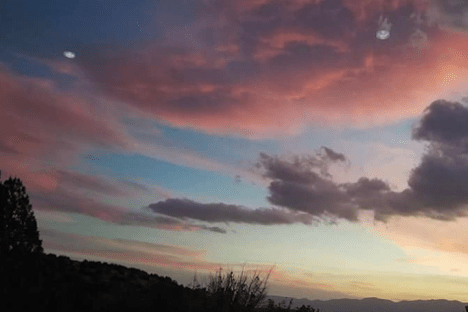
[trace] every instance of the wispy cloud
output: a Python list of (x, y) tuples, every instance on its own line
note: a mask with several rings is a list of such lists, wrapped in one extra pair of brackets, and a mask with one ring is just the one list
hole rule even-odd
[(63, 252), (75, 253), (83, 255), (98, 255), (109, 260), (123, 260), (130, 263), (136, 261), (145, 264), (150, 264), (153, 266), (167, 266), (176, 268), (185, 265), (187, 269), (196, 268), (207, 270), (215, 269), (216, 264), (212, 264), (204, 260), (205, 251), (201, 251), (161, 244), (122, 239), (108, 239), (100, 237), (85, 236), (61, 232), (49, 229), (43, 229), (40, 236), (43, 237), (43, 244), (45, 249), (54, 250), (59, 250)]
[(78, 188), (85, 189), (99, 193), (116, 196), (130, 196), (136, 193), (148, 192), (150, 190), (145, 186), (137, 182), (123, 180), (117, 181), (102, 177), (93, 176), (80, 173), (62, 170), (57, 170), (56, 173), (59, 177), (61, 184), (65, 184), (69, 189)]

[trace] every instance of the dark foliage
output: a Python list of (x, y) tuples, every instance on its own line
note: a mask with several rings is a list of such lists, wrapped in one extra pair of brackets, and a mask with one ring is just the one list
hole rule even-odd
[(11, 254), (28, 255), (32, 253), (43, 253), (42, 242), (39, 238), (39, 234), (35, 217), (25, 188), (20, 179), (11, 177), (2, 183), (0, 180), (0, 256)]
[[(128, 311), (138, 309), (138, 311), (155, 311), (154, 307), (159, 307), (158, 311), (177, 311), (177, 307), (183, 305), (183, 298), (188, 298), (187, 289), (169, 278), (161, 277), (141, 271), (135, 271), (124, 267), (88, 261), (78, 262), (62, 256), (58, 257), (52, 254), (31, 257), (13, 256), (5, 257), (0, 266), (2, 289), (6, 295), (7, 300), (3, 302), (9, 311)], [(15, 298), (24, 298), (19, 301)], [(143, 274), (147, 278), (142, 278)]]
[[(266, 297), (266, 284), (271, 272), (270, 272), (265, 280), (261, 281), (257, 273), (251, 278), (250, 282), (247, 282), (247, 276), (245, 276), (243, 270), (239, 278), (235, 276), (232, 271), (224, 276), (221, 273), (222, 269), (221, 268), (216, 276), (210, 276), (210, 280), (206, 288), (209, 299), (210, 298), (213, 310), (223, 312), (253, 312)], [(197, 289), (201, 287), (198, 283), (195, 276), (193, 283), (192, 289)]]

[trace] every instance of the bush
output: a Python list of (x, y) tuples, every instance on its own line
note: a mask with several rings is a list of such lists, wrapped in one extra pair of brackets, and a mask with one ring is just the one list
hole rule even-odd
[(246, 275), (245, 277), (243, 269), (239, 278), (235, 277), (232, 271), (224, 276), (221, 275), (222, 268), (220, 268), (217, 276), (210, 276), (210, 281), (206, 287), (202, 287), (197, 281), (195, 275), (191, 290), (196, 290), (201, 288), (205, 289), (207, 298), (205, 308), (208, 311), (227, 312), (232, 311), (247, 312), (255, 310), (266, 297), (266, 283), (273, 269), (271, 269), (267, 277), (264, 281), (261, 281), (256, 271), (248, 284)]

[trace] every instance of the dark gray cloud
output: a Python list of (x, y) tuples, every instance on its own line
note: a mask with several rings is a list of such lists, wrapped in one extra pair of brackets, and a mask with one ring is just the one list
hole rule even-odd
[(272, 204), (318, 216), (328, 213), (352, 221), (357, 221), (358, 209), (374, 211), (376, 220), (386, 222), (391, 215), (414, 216), (421, 215), (440, 220), (451, 220), (466, 215), (464, 208), (468, 203), (468, 162), (466, 144), (468, 133), (468, 109), (460, 104), (439, 100), (434, 102), (425, 110), (426, 114), (422, 117), (420, 122), (413, 130), (413, 139), (430, 142), (427, 153), (423, 156), (420, 165), (413, 169), (408, 180), (409, 187), (401, 192), (393, 192), (387, 183), (379, 179), (370, 180), (364, 177), (353, 183), (336, 184), (327, 178), (326, 172), (320, 175), (305, 171), (302, 163), (300, 173), (297, 166), (281, 161), (272, 166), (272, 157), (264, 157), (263, 165), (267, 170), (266, 176), (276, 178), (269, 186), (270, 196), (267, 198)]
[(333, 161), (337, 161), (337, 160), (341, 161), (345, 161), (346, 159), (345, 155), (340, 153), (337, 153), (330, 149), (326, 147), (323, 147), (326, 153), (328, 158)]
[(464, 144), (468, 137), (468, 112), (467, 108), (459, 103), (442, 100), (437, 100), (424, 110), (425, 114), (421, 120), (418, 128), (413, 129), (413, 139), (444, 143), (452, 145), (457, 145)]
[(167, 229), (176, 229), (174, 228), (182, 229), (188, 231), (192, 231), (197, 228), (218, 233), (225, 234), (228, 232), (222, 228), (218, 227), (211, 227), (204, 225), (196, 224), (192, 223), (184, 222), (178, 219), (165, 216), (149, 216), (144, 214), (132, 212), (127, 212), (112, 221), (117, 224), (123, 225), (144, 226), (152, 228)]
[(148, 206), (153, 212), (166, 215), (177, 218), (184, 219), (194, 219), (209, 222), (231, 222), (270, 225), (275, 224), (290, 224), (300, 222), (307, 224), (311, 224), (312, 220), (311, 216), (289, 212), (282, 209), (272, 208), (255, 209), (255, 210), (236, 205), (229, 205), (221, 203), (205, 204), (200, 203), (187, 199), (167, 199), (167, 200), (152, 204)]
[(421, 215), (440, 220), (452, 220), (467, 215), (466, 206), (468, 202), (468, 162), (466, 145), (468, 134), (468, 109), (460, 103), (438, 100), (429, 105), (419, 123), (413, 128), (412, 137), (415, 140), (425, 141), (429, 142), (426, 154), (422, 158), (420, 164), (412, 170), (408, 182), (409, 188), (400, 193), (390, 192), (386, 193), (379, 201), (382, 205), (380, 209), (376, 210), (378, 218), (386, 219), (390, 215), (394, 214), (405, 215)]
[(349, 201), (349, 197), (339, 191), (336, 185), (320, 177), (316, 182), (307, 184), (283, 181), (272, 181), (268, 189), (271, 195), (266, 198), (272, 204), (293, 210), (305, 212), (317, 216), (322, 216), (328, 213), (353, 221), (357, 221), (357, 209), (353, 207), (352, 203)]
[[(346, 161), (346, 156), (323, 146), (325, 153), (314, 156), (294, 157), (290, 160), (261, 153), (259, 162), (255, 168), (264, 170), (264, 177), (272, 180), (268, 188), (270, 195), (266, 198), (270, 203), (283, 209), (248, 209), (239, 206), (220, 203), (212, 204), (203, 204), (185, 199), (171, 199), (150, 205), (150, 209), (158, 213), (181, 219), (189, 218), (212, 222), (239, 222), (268, 225), (277, 224), (289, 224), (299, 222), (310, 225), (313, 220), (331, 217), (334, 224), (336, 217), (357, 223), (359, 210), (373, 210), (375, 220), (385, 222), (393, 215), (408, 216), (423, 216), (439, 220), (448, 221), (468, 215), (466, 208), (468, 204), (468, 152), (466, 148), (468, 133), (468, 108), (459, 103), (439, 100), (432, 103), (426, 110), (420, 121), (413, 129), (413, 139), (429, 141), (428, 148), (419, 165), (412, 170), (408, 182), (409, 187), (401, 192), (394, 192), (386, 182), (378, 178), (372, 179), (361, 177), (357, 182), (338, 184), (333, 182), (327, 166), (332, 162)], [(319, 173), (312, 170), (319, 169)]]
[(325, 155), (319, 153), (315, 156), (308, 155), (300, 157), (301, 156), (294, 156), (293, 162), (289, 163), (279, 159), (278, 157), (270, 157), (264, 153), (260, 153), (260, 162), (256, 164), (257, 169), (263, 167), (267, 170), (263, 177), (288, 181), (293, 181), (302, 183), (315, 182), (319, 175), (311, 170), (314, 168), (319, 168), (321, 175), (332, 178), (328, 172), (328, 168), (331, 162), (335, 162), (340, 161), (345, 162), (347, 159), (343, 154), (337, 153), (330, 149), (322, 146), (322, 148), (325, 152)]
[(223, 234), (227, 233), (227, 231), (221, 228), (217, 227), (210, 227), (203, 225), (199, 226), (203, 229), (210, 231), (219, 233)]
[[(312, 156), (300, 158), (296, 156), (292, 162), (269, 156), (265, 154), (261, 154), (261, 159), (260, 166), (266, 170), (265, 177), (273, 179), (268, 188), (270, 193), (267, 199), (271, 204), (289, 209), (294, 211), (306, 213), (318, 217), (322, 217), (328, 215), (332, 215), (352, 221), (358, 221), (357, 215), (358, 207), (353, 201), (351, 197), (345, 190), (349, 188), (351, 193), (357, 198), (372, 194), (380, 190), (381, 186), (374, 181), (369, 181), (365, 178), (354, 184), (349, 184), (337, 185), (331, 180), (331, 176), (328, 172), (328, 165), (329, 161), (343, 161), (346, 159), (344, 155), (335, 152), (328, 148), (324, 148), (326, 154), (316, 157)], [(320, 168), (320, 174), (312, 171), (313, 168)]]
[(434, 14), (433, 18), (437, 20), (438, 23), (444, 26), (447, 26), (455, 30), (468, 31), (468, 1), (464, 0), (432, 0), (435, 9), (432, 13)]
[(420, 124), (413, 130), (413, 139), (429, 141), (430, 143), (427, 152), (423, 157), (419, 166), (413, 169), (408, 184), (415, 195), (441, 219), (453, 219), (466, 213), (462, 208), (468, 204), (468, 155), (467, 145), (468, 133), (468, 108), (459, 103), (439, 100), (434, 102), (425, 110), (426, 114), (421, 120)]

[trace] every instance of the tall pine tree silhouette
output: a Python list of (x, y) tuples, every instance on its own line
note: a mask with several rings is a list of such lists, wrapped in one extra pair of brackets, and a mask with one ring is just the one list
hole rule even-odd
[(20, 179), (11, 177), (2, 183), (0, 179), (0, 258), (5, 255), (26, 255), (43, 253), (42, 242), (39, 238), (39, 233), (37, 227), (37, 223), (25, 188)]

